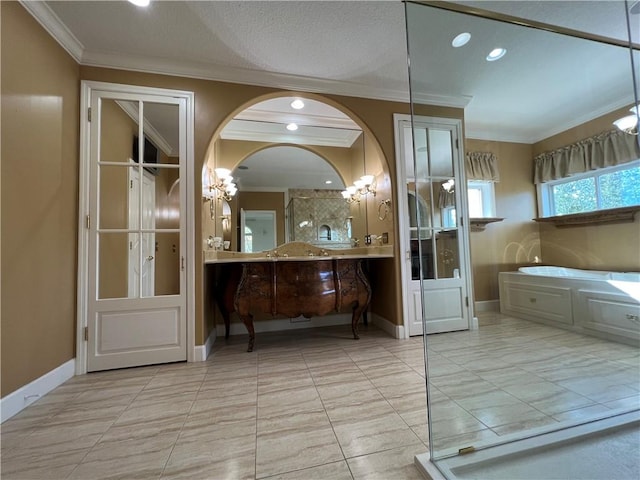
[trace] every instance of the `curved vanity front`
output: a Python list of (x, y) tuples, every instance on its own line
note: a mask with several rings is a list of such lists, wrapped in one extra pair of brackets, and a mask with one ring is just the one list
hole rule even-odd
[[(229, 335), (229, 314), (235, 310), (246, 327), (249, 334), (248, 351), (252, 351), (255, 343), (255, 334), (253, 322), (253, 313), (260, 312), (294, 318), (302, 315), (307, 318), (341, 312), (350, 307), (352, 313), (351, 326), (354, 339), (358, 339), (358, 322), (371, 301), (371, 287), (362, 267), (363, 258), (368, 258), (366, 250), (354, 249), (342, 251), (330, 251), (304, 248), (305, 256), (294, 248), (285, 249), (281, 248), (259, 254), (232, 254), (235, 252), (223, 252), (222, 258), (206, 263), (223, 263), (221, 275), (224, 281), (224, 288), (219, 291), (216, 298), (225, 322), (225, 337)], [(391, 256), (391, 247), (379, 251), (373, 256), (382, 257)]]

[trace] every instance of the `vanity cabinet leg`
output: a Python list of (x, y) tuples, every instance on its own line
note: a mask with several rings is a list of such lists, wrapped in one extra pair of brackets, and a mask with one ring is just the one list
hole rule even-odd
[(253, 316), (249, 314), (250, 315), (240, 315), (240, 317), (247, 329), (249, 336), (249, 340), (248, 345), (247, 352), (252, 352), (254, 348), (255, 338), (255, 334), (253, 322)]
[(358, 329), (358, 323), (363, 313), (366, 309), (366, 306), (363, 308), (357, 304), (353, 307), (352, 322), (352, 329), (353, 335), (355, 340), (360, 339)]

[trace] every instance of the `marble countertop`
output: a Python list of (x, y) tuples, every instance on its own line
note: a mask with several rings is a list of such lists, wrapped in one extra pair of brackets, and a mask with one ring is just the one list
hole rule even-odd
[(252, 253), (208, 249), (203, 251), (204, 263), (219, 263), (281, 261), (302, 261), (325, 260), (359, 258), (388, 258), (393, 257), (393, 245), (379, 245), (335, 250), (317, 247), (303, 242), (292, 242), (268, 251)]

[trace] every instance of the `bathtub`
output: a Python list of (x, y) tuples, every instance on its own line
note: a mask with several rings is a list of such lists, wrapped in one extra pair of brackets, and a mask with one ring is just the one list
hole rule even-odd
[(640, 346), (640, 272), (613, 272), (586, 270), (551, 266), (529, 266), (520, 268), (515, 272), (500, 272), (499, 277), (500, 309), (501, 313), (615, 341)]

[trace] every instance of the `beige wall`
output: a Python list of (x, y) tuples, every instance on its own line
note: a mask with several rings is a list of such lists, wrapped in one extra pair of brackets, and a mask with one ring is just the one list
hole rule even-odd
[[(2, 396), (73, 358), (75, 339), (76, 273), (77, 268), (79, 79), (194, 91), (195, 95), (195, 132), (194, 145), (196, 178), (200, 175), (208, 147), (216, 131), (237, 112), (266, 96), (278, 93), (278, 89), (83, 66), (79, 67), (17, 2), (1, 2), (2, 55), (2, 203), (5, 207), (2, 213)], [(388, 169), (389, 177), (379, 184), (379, 196), (367, 200), (369, 218), (376, 215), (378, 199), (390, 198), (395, 213), (395, 175), (393, 113), (409, 113), (409, 104), (331, 95), (322, 96), (298, 92), (286, 92), (290, 95), (315, 98), (338, 107), (358, 120), (362, 128), (377, 140), (365, 146), (380, 159), (383, 171)], [(371, 261), (373, 293), (372, 311), (397, 324), (402, 324), (400, 297), (401, 282), (399, 264), (393, 259)], [(212, 297), (205, 287), (204, 264), (196, 260), (195, 320), (196, 344), (203, 344), (213, 327), (213, 319), (204, 315)], [(416, 106), (416, 114), (462, 119), (462, 110), (444, 107)], [(391, 238), (397, 238), (397, 226), (391, 214), (382, 224), (370, 226), (370, 233), (389, 231)], [(202, 252), (203, 212), (195, 212), (195, 252)], [(200, 189), (196, 187), (194, 198), (196, 209), (203, 207)]]
[(74, 358), (76, 290), (78, 198), (79, 66), (36, 22), (18, 2), (4, 2), (0, 3), (1, 31), (1, 158), (1, 202), (2, 206), (1, 229), (2, 284), (1, 303), (1, 393), (3, 397), (64, 363)]
[(497, 300), (499, 296), (498, 291), (498, 272), (514, 270), (517, 266), (533, 262), (536, 256), (541, 257), (538, 225), (531, 220), (537, 216), (535, 187), (532, 182), (533, 163), (531, 145), (524, 144), (467, 139), (464, 144), (466, 152), (482, 151), (494, 153), (497, 158), (501, 182), (495, 183), (496, 207), (496, 216), (504, 218), (502, 222), (490, 223), (484, 231), (470, 233), (471, 254), (473, 277), (474, 297), (475, 301)]
[[(635, 221), (630, 223), (605, 224), (565, 227), (559, 228), (549, 224), (540, 224), (540, 236), (542, 259), (543, 263), (585, 269), (632, 271), (640, 271), (640, 215), (636, 215)], [(628, 114), (628, 108), (623, 108), (539, 142), (532, 146), (533, 155), (571, 144), (583, 139), (614, 128), (612, 124), (613, 120)]]

